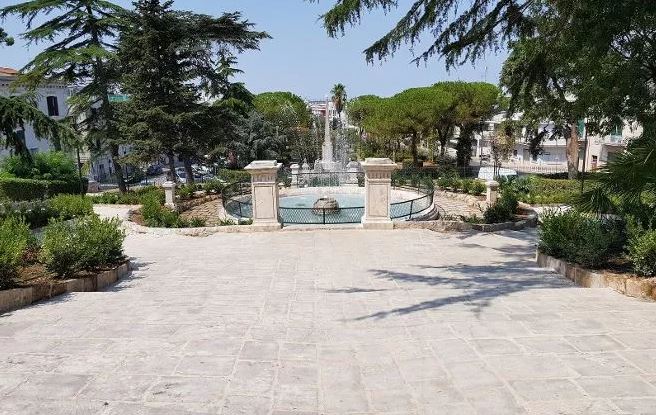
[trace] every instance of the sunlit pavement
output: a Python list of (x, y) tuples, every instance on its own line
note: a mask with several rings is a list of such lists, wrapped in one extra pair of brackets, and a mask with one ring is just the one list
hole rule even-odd
[(125, 247), (137, 268), (131, 277), (106, 292), (73, 294), (0, 316), (0, 414), (8, 414), (304, 414), (656, 414), (656, 304), (643, 302), (603, 289), (581, 289), (534, 265), (535, 233), (509, 232), (497, 234), (443, 234), (426, 231), (379, 231), (341, 230), (214, 235), (206, 238), (129, 234)]

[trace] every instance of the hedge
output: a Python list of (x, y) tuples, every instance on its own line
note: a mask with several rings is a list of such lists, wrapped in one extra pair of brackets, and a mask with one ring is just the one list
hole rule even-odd
[[(0, 178), (0, 199), (7, 199), (13, 201), (24, 201), (41, 199), (58, 194), (80, 194), (80, 181), (51, 181), (30, 179), (14, 178)], [(83, 178), (84, 190), (86, 190), (86, 179)]]

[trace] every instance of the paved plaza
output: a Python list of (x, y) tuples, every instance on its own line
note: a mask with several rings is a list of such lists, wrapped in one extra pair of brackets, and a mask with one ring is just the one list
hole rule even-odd
[(342, 230), (301, 232), (286, 230), (274, 233), (218, 234), (203, 239), (178, 236), (128, 235), (125, 248), (137, 268), (131, 277), (106, 292), (73, 294), (0, 316), (0, 414), (242, 414), (246, 415), (377, 414), (483, 414), (656, 414), (656, 304), (638, 301), (604, 289), (583, 289), (534, 266), (535, 233), (511, 232), (495, 234), (443, 234), (420, 230), (374, 231)]

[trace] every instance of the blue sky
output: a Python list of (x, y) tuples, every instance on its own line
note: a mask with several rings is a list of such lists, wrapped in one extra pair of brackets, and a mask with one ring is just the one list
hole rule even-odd
[[(338, 82), (345, 84), (350, 97), (366, 94), (387, 96), (410, 87), (429, 85), (442, 80), (484, 81), (497, 83), (501, 65), (505, 55), (492, 55), (473, 66), (468, 64), (447, 73), (443, 62), (435, 59), (424, 65), (417, 66), (409, 61), (414, 57), (407, 46), (385, 62), (372, 64), (365, 63), (362, 50), (383, 34), (394, 24), (403, 10), (388, 14), (376, 13), (364, 16), (362, 24), (348, 31), (345, 37), (334, 39), (328, 37), (318, 18), (334, 1), (322, 0), (318, 3), (309, 3), (303, 0), (177, 0), (174, 7), (208, 14), (217, 15), (225, 11), (242, 11), (244, 17), (256, 24), (257, 30), (265, 30), (274, 38), (263, 42), (260, 51), (247, 52), (239, 57), (239, 66), (245, 73), (239, 77), (255, 93), (274, 90), (289, 90), (309, 99), (319, 99), (326, 95), (332, 85)], [(27, 47), (18, 35), (24, 28), (23, 24), (11, 16), (2, 23), (4, 29), (16, 38), (15, 46), (0, 48), (0, 65), (19, 68), (26, 64), (43, 46), (39, 45)], [(0, 7), (12, 4), (18, 0), (0, 0)], [(131, 2), (126, 0), (115, 0), (122, 5), (130, 8)], [(422, 51), (422, 45), (416, 45), (416, 51)]]

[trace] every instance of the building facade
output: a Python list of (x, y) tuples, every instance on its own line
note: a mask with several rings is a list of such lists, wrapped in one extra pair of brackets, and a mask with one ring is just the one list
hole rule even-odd
[[(34, 93), (37, 106), (39, 110), (56, 120), (60, 120), (64, 118), (68, 115), (68, 109), (67, 100), (73, 90), (65, 84), (61, 83), (49, 83), (38, 88)], [(24, 88), (16, 88), (13, 84), (19, 73), (16, 69), (0, 67), (0, 95), (5, 96), (10, 96), (21, 95), (27, 92)], [(48, 140), (37, 136), (31, 126), (27, 125), (23, 131), (18, 134), (22, 134), (27, 148), (33, 153), (48, 151), (53, 149), (52, 143)], [(11, 154), (11, 150), (3, 147), (0, 150), (0, 159)]]

